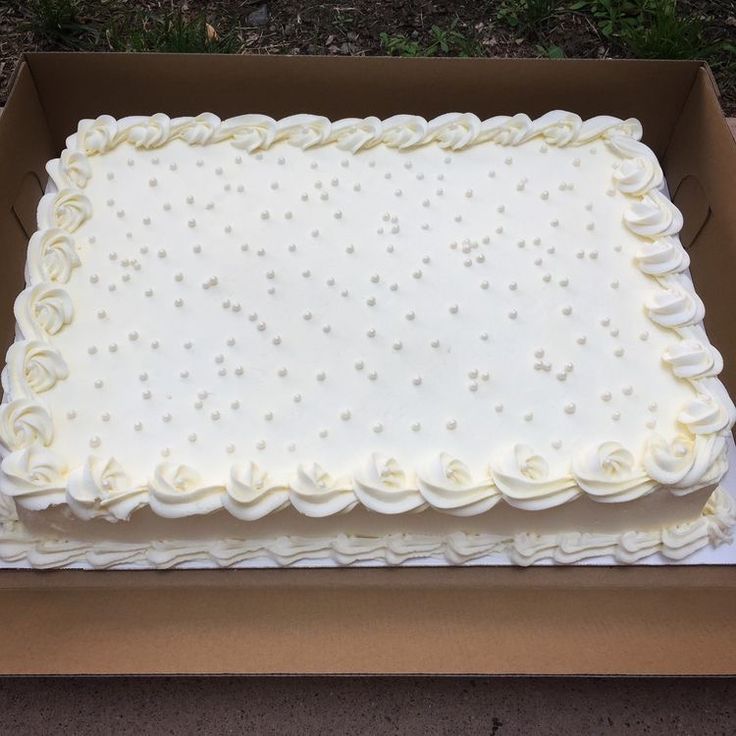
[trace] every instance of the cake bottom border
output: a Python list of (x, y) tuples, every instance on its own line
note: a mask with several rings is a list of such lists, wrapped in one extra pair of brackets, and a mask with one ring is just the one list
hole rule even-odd
[[(17, 517), (5, 519), (0, 534), (0, 566), (15, 568), (127, 569), (218, 568), (302, 566), (322, 566), (325, 562), (340, 566), (504, 564), (528, 566), (538, 563), (569, 565), (594, 558), (611, 557), (620, 564), (633, 564), (658, 553), (668, 562), (679, 562), (709, 544), (715, 546), (733, 541), (733, 528), (736, 523), (736, 503), (728, 492), (718, 486), (709, 498), (700, 517), (694, 521), (647, 531), (631, 531), (615, 534), (568, 532), (556, 534), (519, 534), (507, 537), (495, 534), (454, 532), (444, 536), (395, 533), (379, 537), (359, 537), (342, 534), (330, 538), (282, 537), (264, 539), (180, 540), (159, 540), (143, 543), (101, 543), (65, 538), (40, 538), (31, 534)], [(483, 562), (488, 556), (497, 556), (498, 562)]]

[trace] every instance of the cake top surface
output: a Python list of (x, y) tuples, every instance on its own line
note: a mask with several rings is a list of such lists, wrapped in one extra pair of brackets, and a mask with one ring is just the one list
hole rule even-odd
[(725, 469), (723, 439), (733, 421), (733, 407), (717, 377), (723, 363), (702, 329), (703, 308), (685, 271), (690, 262), (677, 237), (683, 218), (663, 192), (663, 174), (636, 121), (599, 117), (584, 122), (571, 113), (553, 112), (534, 121), (523, 115), (481, 121), (471, 114), (449, 114), (428, 122), (416, 116), (336, 121), (304, 115), (277, 121), (253, 114), (223, 121), (212, 115), (173, 119), (164, 115), (84, 121), (48, 169), (55, 188), (39, 205), (39, 229), (28, 247), (28, 286), (15, 303), (20, 337), (9, 351), (2, 410), (3, 490), (31, 509), (66, 501), (78, 515), (121, 519), (146, 502), (165, 517), (227, 509), (251, 519), (290, 503), (311, 516), (344, 511), (359, 501), (378, 512), (395, 513), (429, 505), (458, 514), (480, 513), (502, 499), (525, 509), (546, 508), (586, 495), (617, 502), (667, 486), (684, 490), (711, 482)]

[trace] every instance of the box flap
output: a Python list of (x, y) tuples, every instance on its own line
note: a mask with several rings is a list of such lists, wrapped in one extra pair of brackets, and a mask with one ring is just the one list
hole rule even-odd
[(510, 568), (185, 571), (143, 573), (1, 572), (4, 626), (0, 627), (0, 672), (5, 674), (58, 673), (90, 674), (151, 673), (422, 673), (651, 674), (736, 674), (736, 648), (723, 645), (736, 639), (736, 575), (724, 576), (721, 568), (577, 568)]

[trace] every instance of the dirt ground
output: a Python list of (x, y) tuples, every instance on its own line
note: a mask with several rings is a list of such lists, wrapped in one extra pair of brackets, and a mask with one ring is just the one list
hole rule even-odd
[[(629, 18), (617, 19), (630, 5), (654, 0), (584, 0), (580, 1), (530, 0), (437, 0), (433, 2), (381, 0), (346, 0), (342, 2), (295, 2), (291, 0), (227, 0), (176, 2), (160, 0), (38, 0), (34, 2), (0, 1), (0, 102), (6, 97), (8, 80), (20, 54), (26, 50), (142, 50), (219, 51), (256, 54), (399, 55), (451, 55), (517, 57), (525, 56), (603, 58), (637, 56), (616, 28), (610, 33), (606, 23), (630, 23)], [(666, 46), (667, 27), (651, 31), (665, 37), (643, 47), (644, 55), (705, 57), (712, 65), (723, 95), (725, 113), (736, 116), (736, 0), (705, 1), (678, 1), (678, 15), (697, 20), (698, 38), (685, 48)], [(183, 19), (187, 26), (172, 34), (167, 25), (171, 18)], [(686, 32), (682, 45), (690, 41)]]

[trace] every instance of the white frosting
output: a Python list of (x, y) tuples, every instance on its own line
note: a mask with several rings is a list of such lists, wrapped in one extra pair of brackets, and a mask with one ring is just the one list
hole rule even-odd
[(500, 534), (456, 531), (444, 534), (396, 533), (369, 536), (340, 533), (330, 535), (227, 538), (212, 541), (199, 539), (135, 542), (85, 540), (50, 535), (42, 539), (30, 535), (17, 520), (12, 507), (4, 511), (0, 528), (0, 559), (10, 564), (23, 564), (40, 569), (67, 567), (98, 569), (201, 567), (244, 567), (254, 560), (260, 565), (313, 564), (325, 560), (337, 565), (372, 564), (400, 565), (423, 559), (436, 563), (465, 564), (493, 557), (526, 566), (547, 561), (563, 564), (572, 564), (592, 558), (611, 556), (620, 563), (633, 564), (658, 553), (667, 561), (676, 562), (709, 544), (716, 546), (733, 541), (732, 528), (736, 520), (736, 504), (726, 492), (719, 489), (712, 494), (701, 516), (688, 522), (669, 524), (657, 529), (604, 533), (581, 532)]
[(524, 114), (481, 120), (472, 114), (447, 114), (430, 121), (412, 115), (335, 121), (302, 114), (276, 121), (266, 116), (170, 118), (166, 115), (82, 121), (59, 158), (47, 166), (58, 191), (43, 197), (28, 252), (28, 287), (15, 302), (19, 337), (7, 354), (6, 398), (0, 415), (1, 489), (29, 510), (64, 502), (80, 518), (122, 519), (145, 503), (164, 518), (200, 515), (224, 508), (240, 520), (256, 520), (290, 505), (309, 517), (331, 516), (360, 505), (386, 515), (434, 509), (459, 516), (481, 515), (501, 501), (524, 510), (545, 510), (586, 495), (598, 501), (621, 503), (660, 490), (681, 493), (714, 482), (725, 469), (723, 438), (734, 421), (734, 407), (716, 377), (723, 363), (700, 326), (705, 311), (685, 274), (689, 260), (677, 238), (683, 217), (662, 192), (662, 168), (640, 139), (640, 123), (603, 116), (587, 120), (556, 110), (534, 121)]

